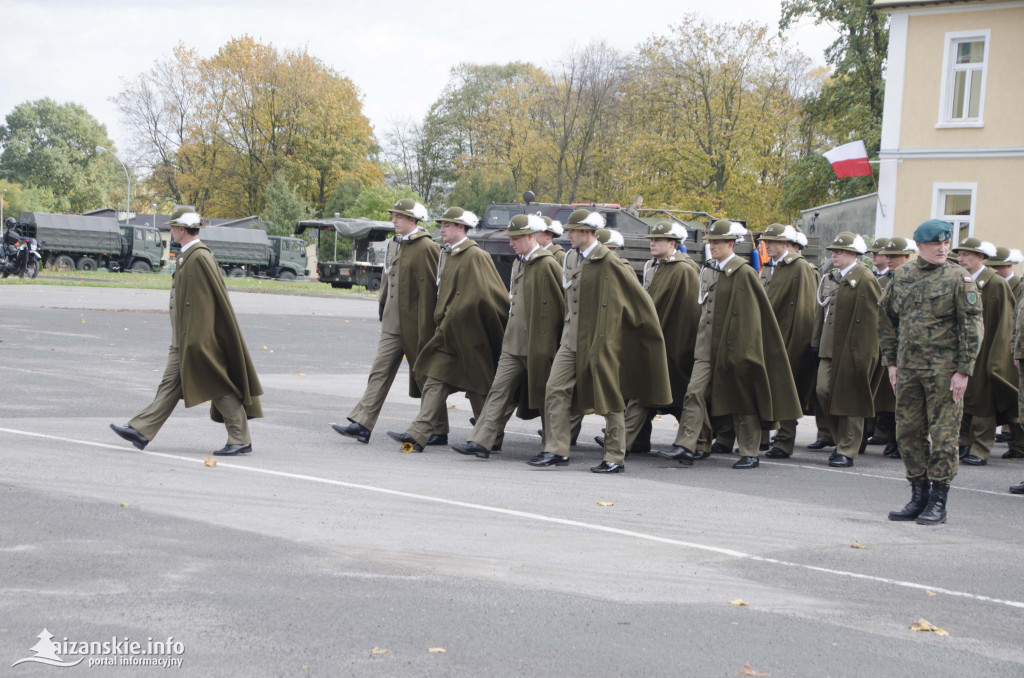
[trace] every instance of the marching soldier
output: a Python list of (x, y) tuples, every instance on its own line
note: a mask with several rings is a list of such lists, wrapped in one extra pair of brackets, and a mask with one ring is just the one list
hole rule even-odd
[(1013, 265), (1024, 262), (1024, 255), (1020, 250), (1003, 247), (997, 247), (995, 256), (985, 262), (987, 266), (992, 268), (1009, 284), (1014, 304), (1021, 298), (1021, 276), (1016, 275), (1013, 270)]
[[(815, 307), (814, 297), (817, 281), (814, 269), (799, 253), (800, 238), (794, 227), (780, 224), (771, 224), (760, 237), (770, 258), (761, 270), (759, 276), (779, 326), (786, 348), (788, 360), (803, 412), (811, 415), (815, 398), (816, 361), (811, 351), (811, 341), (814, 331)], [(781, 422), (772, 448), (765, 453), (767, 458), (788, 458), (793, 452), (797, 421), (790, 419)]]
[(724, 219), (713, 223), (705, 237), (712, 258), (701, 271), (699, 299), (701, 310), (694, 355), (694, 366), (684, 399), (679, 432), (672, 450), (658, 452), (661, 457), (686, 463), (693, 460), (693, 450), (709, 416), (713, 418), (732, 416), (742, 458), (732, 467), (736, 469), (757, 469), (762, 427), (769, 427), (773, 421), (799, 419), (801, 410), (784, 343), (768, 299), (753, 268), (734, 254), (735, 243), (748, 233), (742, 225)]
[[(1018, 385), (1018, 415), (1024, 420), (1024, 370), (1021, 369), (1021, 361), (1024, 360), (1024, 313), (1017, 313), (1015, 317), (1013, 337), (1013, 350), (1014, 364), (1020, 373), (1020, 377)], [(1024, 481), (1009, 488), (1010, 492), (1016, 494), (1024, 494)]]
[(963, 409), (963, 397), (974, 369), (982, 332), (981, 307), (977, 287), (968, 272), (948, 259), (952, 224), (934, 219), (922, 223), (912, 235), (919, 248), (919, 259), (897, 269), (879, 304), (879, 331), (883, 360), (896, 393), (897, 440), (912, 490), (911, 499), (904, 508), (889, 513), (889, 520), (900, 521), (916, 520), (919, 524), (932, 525), (946, 523), (946, 507), (949, 487), (958, 470), (957, 438)]
[[(341, 435), (367, 443), (404, 355), (412, 368), (422, 348), (435, 332), (434, 313), (437, 296), (436, 282), (439, 247), (418, 224), (429, 217), (423, 205), (411, 199), (401, 199), (390, 210), (396, 235), (389, 241), (385, 257), (384, 280), (381, 290), (381, 335), (364, 394), (348, 416), (349, 425), (331, 424), (332, 428)], [(445, 411), (443, 421), (438, 422), (438, 437), (430, 444), (447, 444), (447, 415)], [(420, 397), (420, 386), (410, 368), (409, 392), (411, 397)]]
[(420, 412), (404, 433), (389, 431), (387, 435), (396, 441), (411, 445), (412, 451), (421, 452), (437, 429), (437, 423), (446, 419), (448, 397), (452, 392), (465, 391), (478, 422), (481, 408), (493, 380), (509, 313), (508, 295), (491, 257), (467, 236), (467, 230), (476, 226), (480, 220), (475, 214), (460, 207), (450, 207), (439, 220), (442, 238), (444, 242), (437, 268), (437, 300), (434, 314), (435, 332), (421, 350), (413, 366), (416, 376), (423, 384)]
[(569, 407), (583, 413), (593, 412), (606, 417), (605, 459), (590, 471), (597, 473), (621, 473), (624, 469), (625, 445), (624, 398), (636, 398), (657, 406), (668, 404), (671, 398), (664, 341), (653, 304), (633, 273), (596, 240), (595, 231), (605, 225), (603, 216), (584, 209), (576, 209), (566, 225), (575, 252), (567, 254), (562, 283), (566, 293), (566, 312), (560, 345), (551, 368), (544, 399), (546, 429), (542, 451), (529, 461), (529, 465), (541, 467), (568, 465), (570, 442)]
[(878, 333), (878, 302), (881, 292), (877, 282), (869, 269), (858, 262), (858, 256), (867, 251), (863, 238), (850, 232), (841, 232), (828, 247), (835, 269), (821, 279), (817, 294), (816, 328), (812, 344), (818, 351), (817, 396), (827, 417), (831, 435), (838, 445), (828, 464), (834, 467), (850, 467), (863, 448), (865, 417), (874, 417), (874, 394), (877, 386), (879, 358)]
[(507, 234), (517, 255), (510, 281), (510, 307), (500, 355), (492, 384), (467, 443), (451, 445), (460, 454), (488, 458), (519, 401), (521, 416), (529, 412), (543, 411), (544, 390), (559, 342), (565, 311), (560, 268), (551, 252), (540, 247), (534, 236), (548, 228), (540, 217), (533, 215), (517, 215), (509, 222)]
[(958, 255), (959, 263), (972, 277), (980, 293), (983, 335), (974, 371), (965, 391), (963, 403), (963, 419), (960, 431), (959, 450), (959, 463), (974, 466), (986, 465), (992, 449), (997, 424), (1005, 423), (1010, 425), (1011, 433), (1010, 449), (1020, 452), (1024, 446), (1024, 432), (1019, 423), (1017, 408), (1019, 374), (1012, 362), (1013, 300), (1008, 283), (992, 269), (985, 266), (985, 259), (996, 256), (997, 250), (992, 243), (970, 236), (952, 251)]

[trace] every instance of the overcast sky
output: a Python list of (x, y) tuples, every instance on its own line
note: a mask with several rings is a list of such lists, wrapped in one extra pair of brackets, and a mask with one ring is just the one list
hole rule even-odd
[[(0, 23), (8, 40), (0, 50), (0, 116), (6, 116), (17, 104), (42, 98), (80, 103), (105, 126), (120, 150), (128, 146), (130, 135), (121, 124), (119, 110), (108, 100), (122, 90), (122, 80), (149, 69), (155, 61), (167, 58), (179, 40), (208, 57), (231, 38), (247, 34), (279, 48), (308, 48), (309, 52), (353, 81), (364, 96), (364, 110), (380, 135), (393, 121), (408, 118), (421, 119), (445, 84), (451, 67), (462, 62), (487, 63), (531, 61), (542, 67), (554, 64), (569, 45), (600, 39), (626, 52), (651, 35), (664, 34), (688, 12), (700, 12), (716, 23), (755, 20), (776, 28), (779, 16), (779, 0), (519, 0), (515, 2), (400, 0), (369, 1), (259, 0), (0, 0)], [(823, 63), (823, 49), (837, 37), (833, 30), (807, 22), (786, 34), (799, 49), (818, 63)]]

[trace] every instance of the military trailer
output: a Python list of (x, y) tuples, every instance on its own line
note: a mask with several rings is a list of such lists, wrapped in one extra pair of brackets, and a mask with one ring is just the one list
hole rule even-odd
[(73, 270), (92, 271), (103, 267), (113, 271), (128, 271), (145, 273), (161, 270), (163, 246), (159, 231), (153, 227), (137, 225), (119, 226), (114, 218), (23, 211), (20, 216), (18, 228), (23, 235), (39, 240), (44, 265), (58, 270)]
[[(321, 251), (321, 238), (326, 235), (334, 238), (334, 255), (331, 260), (318, 262), (317, 269), (319, 280), (336, 288), (350, 288), (354, 285), (360, 285), (371, 291), (379, 290), (381, 284), (387, 240), (395, 232), (391, 222), (377, 221), (361, 218), (334, 218), (300, 221), (294, 231), (298, 235), (309, 229), (317, 229), (317, 252)], [(347, 260), (338, 260), (338, 237), (351, 240), (351, 257)]]
[[(299, 276), (307, 276), (305, 243), (302, 239), (280, 236), (269, 236), (259, 229), (207, 226), (200, 231), (200, 239), (210, 250), (224, 274), (229, 277), (261, 277), (292, 281)], [(170, 250), (177, 256), (180, 251), (180, 245), (173, 243)]]

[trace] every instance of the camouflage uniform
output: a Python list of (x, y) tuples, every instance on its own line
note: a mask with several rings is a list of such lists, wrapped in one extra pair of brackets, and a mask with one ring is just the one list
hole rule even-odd
[[(909, 481), (927, 480), (948, 485), (957, 474), (959, 464), (957, 443), (964, 401), (953, 403), (949, 382), (956, 371), (969, 376), (973, 373), (982, 330), (980, 297), (971, 276), (960, 266), (947, 260), (941, 267), (919, 259), (898, 268), (880, 300), (879, 331), (884, 365), (898, 367), (896, 390), (896, 433)], [(927, 444), (931, 435), (931, 452)]]

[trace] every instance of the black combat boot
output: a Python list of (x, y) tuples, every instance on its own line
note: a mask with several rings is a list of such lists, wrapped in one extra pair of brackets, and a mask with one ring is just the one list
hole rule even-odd
[(896, 521), (909, 521), (917, 519), (925, 509), (928, 504), (930, 493), (929, 488), (931, 483), (926, 479), (911, 481), (912, 495), (910, 502), (902, 509), (898, 511), (891, 511), (888, 515), (889, 520)]
[(946, 523), (947, 518), (946, 509), (946, 505), (948, 492), (950, 485), (936, 482), (932, 484), (927, 506), (924, 510), (917, 518), (917, 523), (923, 525), (937, 525)]

